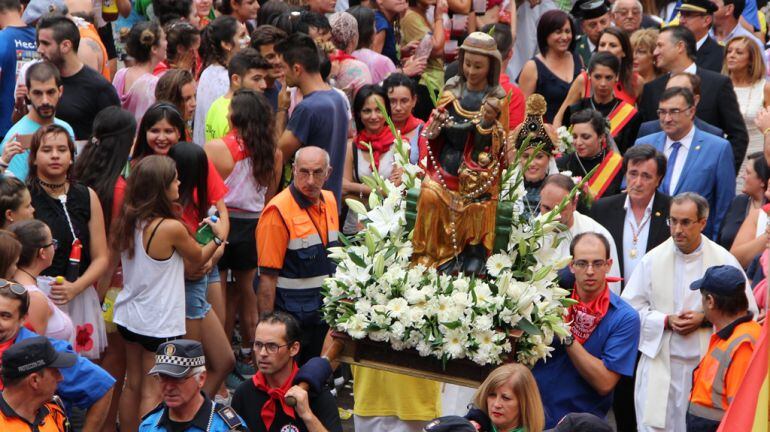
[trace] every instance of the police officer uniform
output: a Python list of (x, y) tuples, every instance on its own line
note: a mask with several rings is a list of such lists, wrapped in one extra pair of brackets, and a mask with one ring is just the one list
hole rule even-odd
[[(574, 5), (570, 13), (577, 19), (581, 20), (585, 20), (597, 18), (608, 13), (609, 9), (605, 0), (579, 0)], [(583, 66), (587, 68), (590, 61), (591, 57), (598, 47), (592, 45), (586, 34), (581, 34), (575, 38), (575, 53), (583, 60)]]
[[(141, 432), (176, 432), (182, 430), (188, 432), (211, 432), (248, 431), (245, 424), (232, 408), (212, 401), (202, 392), (203, 402), (191, 421), (183, 422), (176, 422), (169, 417), (169, 410), (165, 403), (160, 404), (143, 418), (139, 430)], [(160, 345), (156, 354), (156, 363), (149, 373), (166, 375), (175, 378), (183, 378), (189, 376), (193, 369), (200, 366), (205, 366), (205, 359), (202, 346), (199, 342), (190, 340), (178, 339)]]
[[(77, 355), (72, 353), (57, 352), (47, 338), (39, 336), (20, 341), (8, 348), (2, 355), (2, 376), (5, 380), (24, 378), (30, 374), (48, 368), (66, 368), (74, 366), (77, 360)], [(52, 401), (44, 404), (38, 408), (33, 422), (18, 415), (5, 399), (4, 394), (0, 392), (0, 431), (7, 432), (69, 432), (71, 428), (60, 399), (54, 395)], [(11, 386), (4, 391), (9, 393), (14, 391)]]

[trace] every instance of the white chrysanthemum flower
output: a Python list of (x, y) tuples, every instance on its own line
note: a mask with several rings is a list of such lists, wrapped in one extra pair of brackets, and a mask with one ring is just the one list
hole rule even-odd
[(356, 339), (361, 339), (366, 337), (366, 331), (367, 324), (366, 319), (362, 316), (357, 314), (349, 317), (347, 321), (344, 323), (342, 325), (343, 330), (353, 338)]
[(390, 299), (390, 301), (387, 304), (387, 310), (391, 317), (398, 319), (408, 311), (409, 307), (407, 300), (401, 297)]
[(461, 358), (465, 357), (465, 346), (468, 340), (467, 335), (462, 329), (456, 329), (454, 330), (449, 330), (445, 333), (443, 351), (451, 358)]

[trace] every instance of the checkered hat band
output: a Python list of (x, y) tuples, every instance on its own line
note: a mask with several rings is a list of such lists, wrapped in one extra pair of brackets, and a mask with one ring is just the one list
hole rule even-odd
[(156, 355), (156, 364), (167, 364), (184, 367), (190, 367), (205, 366), (205, 357), (203, 356), (188, 358), (176, 356), (160, 355)]

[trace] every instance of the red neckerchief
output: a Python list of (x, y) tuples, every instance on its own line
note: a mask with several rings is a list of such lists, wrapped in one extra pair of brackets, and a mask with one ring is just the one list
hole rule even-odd
[(575, 340), (582, 344), (588, 339), (599, 324), (608, 311), (610, 303), (610, 291), (605, 281), (605, 287), (602, 294), (592, 301), (588, 303), (584, 303), (579, 299), (577, 287), (573, 287), (573, 292), (571, 298), (579, 302), (568, 309), (567, 321), (571, 323), (571, 332)]
[(406, 121), (405, 125), (399, 130), (402, 136), (409, 133), (419, 126), (425, 122), (411, 115)]
[(365, 144), (370, 144), (372, 149), (373, 156), (375, 167), (379, 169), (379, 163), (381, 156), (389, 150), (394, 142), (394, 138), (389, 128), (386, 124), (379, 133), (375, 135), (370, 134), (365, 130), (360, 131), (356, 137), (356, 144), (357, 148), (367, 153), (368, 153), (368, 149)]
[(331, 62), (338, 61), (343, 61), (347, 59), (354, 59), (356, 58), (342, 50), (338, 50), (330, 55), (329, 54), (329, 59)]
[(263, 374), (259, 371), (253, 376), (252, 380), (257, 389), (267, 393), (269, 397), (262, 407), (260, 415), (263, 422), (267, 430), (269, 430), (276, 415), (276, 401), (280, 404), (282, 409), (287, 415), (293, 419), (295, 418), (295, 413), (293, 408), (287, 405), (284, 398), (287, 391), (291, 388), (294, 378), (298, 371), (296, 363), (292, 362), (292, 372), (286, 381), (279, 388), (273, 388), (269, 387)]

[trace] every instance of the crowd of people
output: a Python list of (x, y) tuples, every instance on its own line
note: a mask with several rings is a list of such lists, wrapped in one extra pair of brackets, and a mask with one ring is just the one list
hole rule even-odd
[[(353, 379), (353, 426), (357, 431), (715, 431), (740, 388), (766, 315), (770, 184), (770, 100), (767, 2), (762, 0), (478, 0), (0, 0), (0, 430), (164, 431), (343, 431), (338, 382)], [(359, 216), (345, 202), (353, 198), (368, 207), (374, 173), (398, 186), (404, 178), (394, 143), (400, 139), (409, 146), (409, 161), (443, 183), (444, 163), (458, 168), (464, 156), (451, 153), (451, 136), (434, 161), (429, 142), (447, 118), (441, 101), (449, 87), (477, 105), (484, 123), (504, 122), (506, 163), (521, 165), (526, 193), (515, 209), (530, 220), (560, 207), (557, 259), (572, 257), (558, 279), (574, 301), (567, 314), (571, 335), (555, 339), (548, 357), (530, 369), (517, 363), (498, 366), (476, 390), (359, 366), (346, 374), (320, 355), (331, 340), (322, 310), (322, 282), (336, 271), (328, 250), (362, 229)], [(533, 94), (546, 101), (543, 115), (527, 111)], [(420, 231), (414, 243), (442, 244)], [(576, 180), (594, 171), (576, 197)], [(492, 95), (504, 104), (487, 107)], [(455, 272), (473, 267), (469, 258)], [(537, 140), (519, 140), (530, 131)]]

